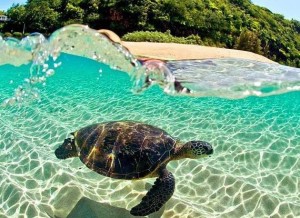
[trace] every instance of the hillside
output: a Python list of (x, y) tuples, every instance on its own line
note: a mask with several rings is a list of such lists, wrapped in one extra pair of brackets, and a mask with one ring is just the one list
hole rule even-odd
[(50, 2), (46, 0), (28, 0), (27, 5), (15, 5), (7, 11), (7, 15), (15, 21), (3, 26), (2, 32), (10, 31), (11, 29), (21, 33), (24, 21), (26, 24), (26, 32), (40, 31), (38, 32), (49, 33), (62, 26), (72, 23), (80, 23), (87, 24), (93, 28), (98, 29), (103, 28), (110, 29), (121, 35), (136, 31), (148, 31), (169, 32), (172, 36), (183, 37), (187, 37), (191, 35), (197, 39), (198, 44), (241, 49), (255, 52), (263, 55), (275, 61), (292, 66), (300, 67), (300, 22), (295, 20), (287, 20), (281, 15), (273, 13), (267, 9), (252, 4), (250, 0), (184, 0), (180, 1), (172, 0), (114, 0), (110, 1), (104, 0), (54, 0)]

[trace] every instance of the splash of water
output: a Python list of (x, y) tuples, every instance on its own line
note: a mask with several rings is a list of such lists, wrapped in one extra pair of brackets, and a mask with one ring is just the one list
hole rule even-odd
[(63, 53), (85, 57), (108, 65), (113, 69), (117, 69), (132, 74), (131, 72), (141, 69), (139, 62), (130, 54), (130, 52), (120, 45), (112, 42), (108, 38), (94, 30), (82, 25), (70, 25), (54, 32), (48, 40), (41, 34), (35, 33), (22, 39), (21, 41), (13, 38), (4, 39), (0, 38), (0, 47), (4, 54), (1, 58), (0, 65), (9, 64), (16, 66), (31, 63), (30, 73), (27, 78), (25, 78), (24, 83), (16, 88), (13, 97), (5, 100), (3, 104), (8, 105), (34, 98), (34, 99), (39, 98), (39, 84), (45, 85), (47, 78), (55, 74), (55, 68), (59, 67), (62, 63), (60, 62), (56, 62), (60, 54)]
[(57, 61), (60, 54), (65, 53), (73, 55), (85, 57), (108, 65), (113, 69), (119, 70), (127, 73), (132, 77), (133, 83), (133, 91), (140, 92), (155, 84), (160, 86), (167, 94), (187, 94), (193, 96), (214, 96), (234, 99), (243, 98), (250, 96), (265, 96), (274, 95), (297, 90), (300, 90), (300, 69), (282, 66), (278, 64), (269, 64), (246, 60), (225, 59), (196, 61), (177, 61), (165, 63), (161, 61), (148, 61), (142, 66), (138, 60), (125, 48), (121, 45), (112, 41), (97, 31), (82, 25), (70, 25), (55, 31), (48, 40), (41, 34), (35, 33), (20, 40), (12, 38), (4, 39), (0, 37), (0, 48), (2, 52), (0, 61), (0, 65), (10, 64), (16, 66), (31, 63), (30, 73), (23, 83), (16, 88), (12, 97), (4, 101), (3, 105), (9, 105), (19, 102), (23, 102), (29, 99), (39, 99), (40, 85), (45, 85), (48, 78), (55, 74), (55, 69), (63, 63)]

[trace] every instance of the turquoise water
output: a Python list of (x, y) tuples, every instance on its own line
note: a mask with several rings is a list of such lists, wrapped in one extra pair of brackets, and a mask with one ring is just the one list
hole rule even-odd
[[(63, 54), (54, 62), (62, 64), (54, 70), (56, 74), (33, 86), (36, 91), (28, 92), (32, 87), (23, 86), (25, 93), (22, 97), (31, 99), (30, 93), (38, 93), (38, 100), (26, 101), (8, 106), (0, 107), (0, 184), (0, 217), (66, 217), (80, 199), (86, 197), (95, 201), (129, 209), (138, 203), (146, 192), (147, 183), (153, 183), (155, 179), (147, 179), (139, 181), (123, 181), (107, 178), (89, 170), (77, 159), (57, 160), (53, 152), (70, 133), (84, 126), (97, 122), (126, 119), (140, 121), (160, 127), (175, 137), (185, 141), (198, 139), (208, 141), (214, 146), (215, 152), (211, 157), (197, 160), (186, 159), (169, 163), (168, 169), (175, 174), (176, 182), (175, 193), (165, 206), (162, 217), (293, 217), (300, 216), (300, 170), (299, 154), (300, 150), (300, 92), (296, 91), (265, 97), (250, 96), (234, 100), (216, 97), (193, 97), (182, 95), (167, 95), (156, 85), (138, 94), (131, 92), (133, 82), (130, 76), (124, 72), (113, 70), (97, 61), (67, 54)], [(1, 103), (15, 95), (14, 91), (27, 79), (31, 63), (19, 66), (7, 65), (0, 66), (0, 77)], [(207, 68), (213, 66), (235, 68), (242, 60), (227, 60), (223, 59), (200, 62), (171, 62), (166, 65), (190, 88), (194, 88), (186, 79), (193, 80), (190, 74), (184, 75), (184, 71), (189, 72), (192, 66)], [(261, 71), (270, 73), (280, 66), (269, 64), (267, 70), (257, 63)], [(49, 65), (55, 64), (50, 60)]]

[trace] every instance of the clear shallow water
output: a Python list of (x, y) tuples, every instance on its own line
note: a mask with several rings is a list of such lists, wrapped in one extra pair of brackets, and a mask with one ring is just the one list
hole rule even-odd
[[(300, 145), (300, 92), (291, 92), (284, 94), (260, 98), (252, 97), (236, 100), (207, 97), (201, 98), (167, 95), (158, 87), (154, 86), (139, 94), (131, 93), (132, 82), (126, 73), (111, 70), (106, 66), (95, 61), (65, 54), (59, 57), (56, 62), (62, 65), (55, 70), (55, 76), (48, 77), (45, 84), (41, 83), (34, 86), (39, 89), (40, 100), (6, 107), (0, 107), (0, 191), (0, 217), (36, 216), (41, 217), (56, 216), (65, 218), (78, 200), (84, 196), (96, 201), (110, 204), (128, 209), (137, 204), (145, 193), (145, 186), (147, 182), (153, 183), (153, 178), (134, 182), (116, 180), (104, 177), (89, 170), (78, 159), (57, 160), (54, 154), (55, 148), (73, 131), (91, 123), (126, 119), (142, 121), (163, 128), (172, 135), (184, 141), (199, 139), (211, 142), (216, 152), (209, 158), (194, 160), (184, 160), (171, 162), (167, 168), (175, 174), (176, 188), (173, 197), (167, 203), (162, 217), (269, 217), (300, 216), (300, 200), (299, 191), (300, 165), (299, 161)], [(27, 78), (31, 65), (27, 64), (16, 67), (9, 65), (0, 65), (0, 101), (10, 98), (15, 89)], [(192, 62), (168, 63), (170, 70), (181, 69), (184, 65), (187, 72)], [(193, 64), (205, 67), (207, 62), (199, 63)], [(233, 69), (237, 62), (231, 61)]]

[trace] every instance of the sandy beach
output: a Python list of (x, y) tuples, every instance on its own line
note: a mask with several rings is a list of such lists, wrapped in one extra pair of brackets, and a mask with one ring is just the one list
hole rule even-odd
[(122, 41), (117, 34), (110, 30), (105, 29), (101, 29), (97, 31), (109, 38), (112, 42), (119, 43), (129, 49), (132, 54), (141, 59), (145, 58), (164, 60), (180, 60), (203, 59), (226, 58), (239, 58), (269, 63), (274, 63), (273, 61), (265, 57), (251, 52), (232, 49), (221, 48), (205, 46), (193, 45), (182, 44), (172, 43), (164, 43), (142, 42), (132, 42)]
[(197, 59), (225, 58), (239, 58), (253, 60), (257, 61), (270, 63), (274, 63), (273, 61), (263, 56), (250, 52), (238, 50), (222, 48), (194, 45), (179, 44), (173, 43), (163, 43), (141, 42), (127, 42), (123, 41), (122, 44), (130, 50), (132, 54), (140, 58), (150, 58), (164, 60), (174, 60)]

